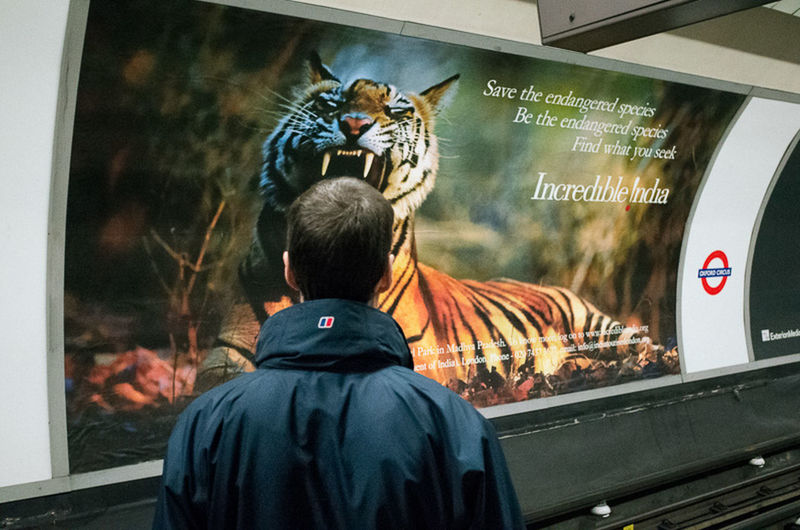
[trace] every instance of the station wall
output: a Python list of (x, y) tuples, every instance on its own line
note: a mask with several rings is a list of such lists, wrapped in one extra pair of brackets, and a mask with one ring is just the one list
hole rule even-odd
[[(0, 389), (0, 422), (4, 427), (0, 445), (0, 501), (35, 496), (110, 480), (105, 476), (71, 479), (64, 463), (65, 442), (51, 443), (51, 426), (63, 421), (63, 397), (55, 402), (48, 394), (48, 352), (54, 348), (47, 315), (60, 294), (46, 289), (58, 271), (48, 271), (48, 242), (64, 235), (50, 232), (55, 134), (60, 98), (66, 98), (62, 54), (68, 27), (69, 3), (41, 1), (3, 4), (0, 20), (0, 67), (2, 71), (0, 118), (0, 176), (6, 191), (0, 195), (0, 239), (6, 249), (0, 262), (0, 326), (6, 340), (0, 354), (5, 381)], [(680, 296), (685, 302), (679, 306), (682, 330), (684, 377), (703, 377), (710, 370), (735, 367), (755, 361), (747, 340), (745, 267), (767, 191), (800, 126), (800, 105), (796, 101), (775, 101), (762, 94), (746, 103), (734, 127), (723, 142), (694, 211), (684, 253)], [(679, 32), (642, 39), (595, 53), (602, 56), (750, 85), (800, 93), (800, 72), (796, 63), (771, 59), (693, 39), (691, 27)], [(512, 41), (503, 45), (512, 50), (516, 43), (539, 44), (535, 3), (506, 0), (488, 10), (481, 2), (450, 2), (433, 11), (422, 2), (405, 3), (402, 15), (394, 3), (353, 1), (317, 3), (324, 6), (430, 26), (416, 31), (448, 36), (436, 27)], [(698, 270), (713, 267), (704, 261), (716, 250), (723, 250), (733, 272), (722, 294), (710, 299), (698, 277)], [(237, 2), (238, 6), (263, 8), (263, 2)], [(75, 2), (72, 7), (85, 12), (86, 2)], [(157, 465), (134, 473), (152, 473)], [(734, 24), (747, 25), (741, 17)]]

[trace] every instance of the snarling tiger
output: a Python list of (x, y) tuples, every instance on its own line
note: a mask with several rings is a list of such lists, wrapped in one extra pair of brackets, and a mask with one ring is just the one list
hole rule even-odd
[(503, 279), (485, 282), (455, 279), (417, 261), (413, 215), (433, 188), (439, 161), (437, 138), (433, 132), (435, 115), (443, 108), (458, 79), (458, 74), (417, 94), (401, 92), (393, 86), (362, 78), (345, 86), (322, 62), (317, 54), (311, 54), (309, 84), (263, 144), (263, 162), (260, 182), (264, 200), (251, 250), (240, 268), (240, 280), (249, 303), (242, 303), (227, 316), (216, 347), (206, 361), (198, 384), (206, 386), (253, 368), (252, 352), (261, 321), (294, 301), (284, 282), (281, 258), (285, 237), (285, 213), (295, 198), (319, 179), (347, 175), (365, 179), (389, 200), (395, 212), (392, 252), (395, 256), (392, 287), (379, 298), (378, 307), (392, 315), (405, 331), (417, 370), (470, 398), (478, 388), (490, 388), (502, 397), (497, 402), (531, 398), (539, 383), (548, 385), (548, 377), (560, 370), (579, 371), (627, 360), (633, 367), (661, 361), (661, 351), (569, 290)]

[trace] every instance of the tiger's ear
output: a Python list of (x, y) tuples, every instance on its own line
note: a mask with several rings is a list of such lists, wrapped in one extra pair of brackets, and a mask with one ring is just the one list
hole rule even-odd
[(460, 74), (456, 74), (442, 82), (425, 90), (420, 94), (433, 109), (438, 112), (444, 109), (451, 101), (455, 94), (455, 90)]
[(312, 84), (316, 84), (325, 80), (330, 80), (339, 82), (339, 79), (335, 77), (329, 68), (323, 64), (319, 55), (316, 51), (312, 51), (309, 57), (309, 79)]

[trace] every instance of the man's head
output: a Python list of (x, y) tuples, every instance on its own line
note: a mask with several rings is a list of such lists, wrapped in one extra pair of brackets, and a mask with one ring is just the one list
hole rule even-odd
[(370, 303), (377, 293), (388, 288), (391, 281), (391, 263), (390, 250), (392, 234), (393, 212), (391, 205), (376, 189), (363, 181), (353, 178), (338, 178), (320, 181), (298, 197), (289, 209), (287, 221), (287, 250), (284, 254), (285, 271), (287, 283), (300, 292), (304, 300), (327, 298), (338, 298)]

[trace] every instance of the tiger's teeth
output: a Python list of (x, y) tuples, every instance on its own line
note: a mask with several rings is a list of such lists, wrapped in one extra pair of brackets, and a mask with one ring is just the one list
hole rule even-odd
[(365, 162), (363, 174), (363, 178), (365, 178), (366, 179), (371, 167), (372, 163), (373, 163), (374, 155), (373, 153), (367, 152), (365, 156)]
[(331, 158), (331, 156), (329, 152), (325, 152), (323, 155), (323, 159), (322, 163), (321, 174), (324, 177), (326, 174)]

